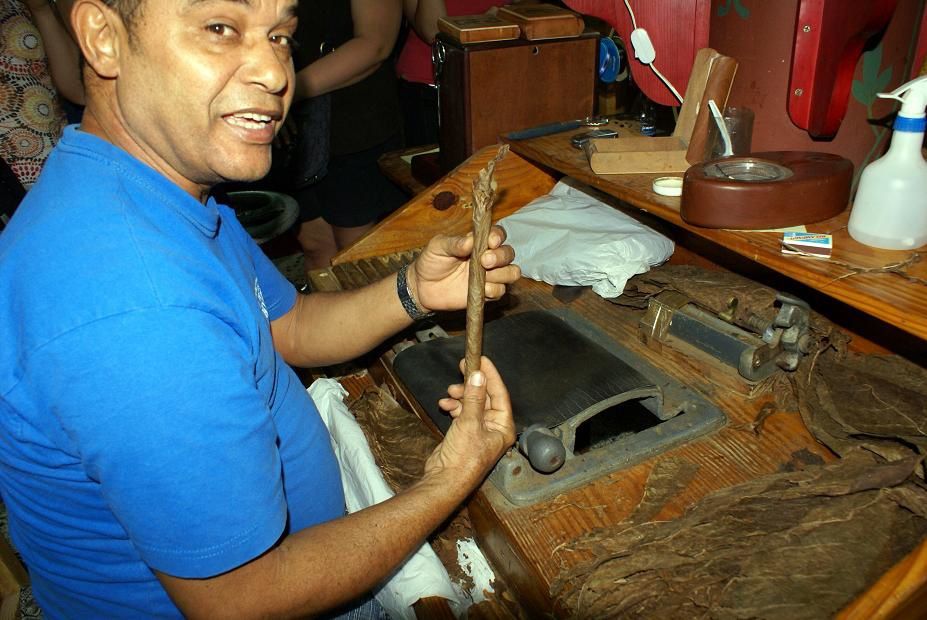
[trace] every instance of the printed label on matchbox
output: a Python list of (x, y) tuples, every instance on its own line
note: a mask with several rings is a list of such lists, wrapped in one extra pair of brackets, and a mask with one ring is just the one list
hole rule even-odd
[(817, 257), (830, 257), (832, 248), (832, 236), (828, 234), (786, 232), (783, 233), (782, 246), (781, 250), (783, 254), (793, 254)]

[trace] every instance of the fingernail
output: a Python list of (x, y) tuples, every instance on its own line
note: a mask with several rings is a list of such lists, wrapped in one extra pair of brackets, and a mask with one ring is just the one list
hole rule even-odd
[(485, 380), (483, 373), (480, 371), (474, 371), (469, 378), (469, 383), (474, 386), (478, 387), (483, 385)]

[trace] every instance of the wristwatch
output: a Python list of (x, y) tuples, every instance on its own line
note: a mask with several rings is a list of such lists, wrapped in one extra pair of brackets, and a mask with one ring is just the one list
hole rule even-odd
[(407, 274), (409, 263), (402, 266), (397, 275), (397, 294), (404, 309), (412, 320), (417, 321), (434, 316), (434, 312), (424, 310), (416, 301), (408, 285)]

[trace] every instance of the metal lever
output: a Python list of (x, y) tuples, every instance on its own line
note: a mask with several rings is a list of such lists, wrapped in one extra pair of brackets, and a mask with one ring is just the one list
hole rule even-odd
[(544, 425), (534, 424), (523, 431), (519, 439), (519, 448), (528, 460), (534, 470), (547, 474), (555, 472), (564, 464), (566, 457), (566, 450), (559, 438)]
[(797, 368), (802, 356), (808, 353), (810, 349), (811, 336), (809, 331), (810, 307), (805, 301), (786, 293), (777, 293), (776, 300), (780, 305), (779, 311), (771, 323), (765, 324), (754, 315), (750, 320), (750, 325), (758, 331), (766, 345), (754, 351), (753, 360), (741, 360), (757, 368), (769, 363), (784, 370), (793, 371)]

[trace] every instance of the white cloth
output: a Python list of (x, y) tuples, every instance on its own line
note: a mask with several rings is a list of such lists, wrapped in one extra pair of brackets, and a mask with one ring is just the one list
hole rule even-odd
[[(341, 469), (343, 486), (348, 512), (354, 512), (392, 497), (393, 493), (386, 483), (369, 447), (364, 433), (343, 401), (346, 391), (335, 379), (322, 379), (315, 380), (308, 390), (330, 432), (333, 448)], [(426, 543), (419, 548), (374, 595), (393, 619), (414, 620), (415, 615), (411, 606), (421, 598), (438, 596), (448, 599), (454, 607), (466, 607), (454, 589), (444, 567), (430, 546)]]
[(516, 261), (525, 276), (554, 285), (591, 286), (596, 293), (605, 298), (617, 297), (622, 293), (628, 279), (666, 261), (674, 252), (674, 244), (670, 239), (575, 186), (575, 180), (559, 181), (549, 194), (538, 198), (499, 222), (507, 231), (507, 242), (515, 249)]

